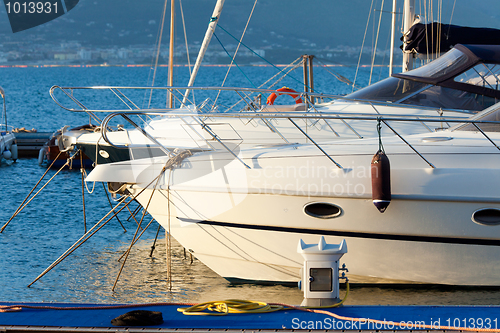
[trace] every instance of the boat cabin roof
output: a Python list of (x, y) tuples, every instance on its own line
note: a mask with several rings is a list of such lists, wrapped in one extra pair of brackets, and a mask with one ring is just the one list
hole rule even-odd
[(500, 45), (465, 45), (457, 44), (454, 48), (439, 58), (419, 68), (404, 73), (400, 73), (346, 96), (350, 98), (380, 101), (391, 103), (399, 103), (447, 109), (457, 109), (473, 111), (481, 111), (500, 101)]

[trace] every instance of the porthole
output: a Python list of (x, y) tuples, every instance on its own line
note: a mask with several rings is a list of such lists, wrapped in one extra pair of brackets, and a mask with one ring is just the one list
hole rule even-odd
[(109, 158), (109, 153), (107, 151), (103, 150), (99, 150), (99, 154), (104, 158), (106, 159)]
[(476, 211), (472, 214), (472, 221), (478, 224), (488, 226), (493, 226), (500, 225), (500, 209), (490, 208), (486, 208), (484, 209), (480, 209)]
[(304, 212), (308, 215), (312, 217), (324, 219), (334, 218), (340, 216), (342, 213), (342, 209), (338, 206), (330, 203), (320, 202), (316, 202), (314, 203), (310, 203), (304, 206)]

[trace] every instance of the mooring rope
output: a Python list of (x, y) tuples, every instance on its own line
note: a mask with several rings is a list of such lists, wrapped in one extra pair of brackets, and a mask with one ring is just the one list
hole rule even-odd
[(59, 151), (58, 155), (56, 157), (49, 166), (41, 177), (22, 202), (8, 221), (4, 224), (0, 230), (1, 234), (4, 230), (12, 220), (23, 208), (24, 210), (24, 204), (40, 183), (45, 177), (54, 164), (58, 159), (62, 153), (62, 151)]

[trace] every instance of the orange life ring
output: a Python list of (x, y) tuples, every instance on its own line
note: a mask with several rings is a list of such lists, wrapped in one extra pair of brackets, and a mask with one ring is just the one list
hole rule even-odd
[(286, 87), (281, 88), (276, 91), (282, 92), (277, 94), (276, 93), (272, 93), (267, 99), (267, 105), (273, 105), (278, 95), (282, 95), (285, 94), (290, 96), (294, 99), (296, 104), (304, 103), (303, 102), (301, 98), (300, 98), (298, 93), (294, 90), (290, 88)]

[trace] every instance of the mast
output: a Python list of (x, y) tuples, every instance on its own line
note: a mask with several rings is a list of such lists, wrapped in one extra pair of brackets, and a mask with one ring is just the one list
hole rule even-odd
[[(171, 0), (171, 11), (170, 30), (170, 34), (169, 57), (169, 65), (168, 82), (168, 86), (173, 86), (173, 67), (174, 45), (174, 26), (175, 20), (174, 22), (175, 16), (175, 1)], [(172, 92), (168, 91), (167, 97), (168, 103), (168, 108), (173, 108), (173, 99)]]
[[(204, 56), (214, 32), (223, 7), (224, 1), (226, 0), (218, 0), (215, 7), (209, 24), (202, 44), (194, 67), (187, 87), (192, 87)], [(185, 104), (191, 90), (187, 88), (183, 99), (182, 104)]]
[(403, 34), (404, 38), (403, 59), (403, 65), (402, 72), (410, 71), (413, 67), (413, 55), (405, 50), (405, 47), (408, 41), (407, 33), (408, 33), (414, 21), (415, 15), (415, 0), (405, 0), (404, 5), (404, 23), (403, 30), (404, 30)]
[(303, 72), (304, 92), (308, 93), (308, 86), (309, 82), (308, 73), (308, 62), (309, 56), (306, 54), (305, 54), (301, 57), (303, 57)]
[(396, 7), (397, 0), (393, 0), (392, 17), (391, 39), (390, 50), (389, 71), (389, 77), (391, 77), (393, 72), (394, 56), (394, 42), (395, 38), (396, 22)]
[[(313, 68), (313, 61), (314, 55), (309, 55), (308, 59), (309, 61), (309, 82), (310, 92), (313, 93), (314, 93), (314, 87)], [(314, 104), (315, 104), (315, 97), (311, 98), (311, 103)]]
[(3, 103), (4, 118), (5, 122), (5, 131), (7, 132), (8, 130), (7, 121), (6, 106), (5, 93), (2, 87), (0, 87), (0, 96), (2, 97)]

